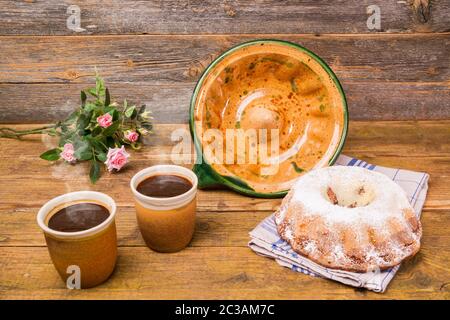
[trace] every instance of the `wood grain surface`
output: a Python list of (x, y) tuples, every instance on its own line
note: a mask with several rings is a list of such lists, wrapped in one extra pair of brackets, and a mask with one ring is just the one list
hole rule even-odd
[[(400, 1), (360, 0), (351, 0), (332, 2), (325, 0), (260, 0), (256, 1), (246, 0), (164, 0), (146, 1), (120, 0), (99, 2), (91, 0), (83, 1), (75, 0), (53, 1), (16, 1), (0, 0), (0, 35), (72, 35), (78, 33), (67, 28), (66, 23), (69, 16), (66, 9), (72, 5), (78, 5), (80, 9), (81, 25), (83, 29), (79, 34), (210, 34), (275, 33), (360, 33), (383, 32), (391, 33), (432, 32), (450, 32), (448, 20), (450, 12), (450, 3), (446, 1), (412, 0)], [(366, 22), (371, 13), (366, 10), (369, 5), (376, 5), (380, 8), (381, 20), (381, 30), (368, 30)]]
[[(0, 37), (2, 48), (0, 54), (0, 123), (44, 122), (55, 121), (65, 116), (79, 104), (79, 90), (92, 84), (95, 67), (103, 75), (115, 98), (120, 99), (126, 98), (147, 104), (154, 112), (157, 123), (187, 123), (189, 103), (193, 88), (201, 72), (217, 55), (235, 44), (264, 36), (212, 36), (104, 36)], [(347, 95), (351, 119), (359, 120), (428, 119), (450, 119), (450, 56), (445, 48), (450, 48), (450, 34), (423, 34), (413, 36), (395, 34), (391, 35), (281, 35), (276, 37), (298, 43), (312, 50), (325, 59), (340, 79)]]
[[(0, 138), (0, 299), (116, 299), (231, 298), (268, 299), (450, 299), (450, 44), (450, 1), (413, 0), (395, 1), (363, 0), (334, 1), (316, 0), (216, 0), (110, 0), (16, 1), (0, 0), (0, 123), (22, 128), (60, 120), (79, 105), (79, 90), (92, 85), (95, 67), (104, 78), (114, 98), (147, 105), (155, 114), (155, 134), (147, 139), (145, 150), (132, 153), (132, 162), (122, 173), (114, 175), (105, 174), (95, 186), (89, 184), (86, 165), (69, 166), (62, 163), (52, 164), (38, 158), (39, 154), (54, 145), (54, 139), (38, 136), (28, 137), (19, 142)], [(201, 73), (215, 57), (235, 44), (260, 38), (276, 38), (295, 42), (317, 53), (331, 66), (343, 85), (348, 101), (351, 123), (344, 153), (375, 164), (427, 172), (431, 175), (428, 194), (422, 217), (424, 230), (423, 245), (418, 255), (403, 264), (385, 294), (379, 294), (296, 273), (281, 267), (272, 260), (258, 256), (247, 248), (248, 232), (280, 205), (280, 199), (260, 199), (244, 197), (225, 190), (199, 191), (197, 220), (195, 237), (187, 249), (175, 254), (158, 254), (146, 248), (137, 228), (129, 183), (134, 173), (149, 165), (172, 162), (170, 154), (175, 143), (170, 137), (174, 129), (187, 129), (189, 101), (194, 87)], [(119, 254), (117, 268), (111, 279), (97, 288), (79, 291), (66, 289), (51, 263), (43, 237), (35, 221), (36, 212), (44, 202), (59, 194), (82, 189), (98, 190), (111, 195), (120, 207), (117, 218)], [(371, 14), (366, 8), (376, 4), (380, 9), (382, 27), (378, 30), (370, 30), (366, 23)], [(67, 25), (71, 4), (80, 7), (80, 32), (72, 31)]]
[[(118, 174), (106, 175), (94, 186), (89, 183), (85, 165), (70, 166), (62, 163), (52, 164), (39, 159), (37, 155), (54, 144), (53, 140), (39, 135), (26, 138), (18, 144), (13, 140), (0, 139), (2, 154), (0, 164), (0, 263), (0, 298), (22, 299), (39, 298), (79, 299), (86, 298), (153, 298), (157, 299), (180, 298), (298, 299), (302, 298), (321, 299), (432, 299), (450, 299), (450, 171), (450, 121), (352, 121), (344, 153), (381, 165), (428, 172), (430, 176), (429, 191), (422, 216), (424, 232), (421, 251), (415, 258), (405, 262), (385, 293), (377, 294), (293, 272), (279, 266), (272, 260), (258, 256), (247, 248), (248, 232), (279, 206), (280, 199), (259, 199), (240, 196), (227, 190), (199, 191), (196, 231), (193, 241), (187, 249), (175, 254), (158, 254), (146, 248), (137, 228), (129, 181), (134, 173), (147, 166), (160, 163), (170, 163), (170, 153), (174, 144), (170, 136), (174, 129), (187, 129), (186, 125), (170, 124), (156, 126), (154, 135), (148, 138), (142, 151), (132, 153), (132, 161), (126, 170)], [(67, 290), (51, 264), (42, 234), (35, 221), (36, 213), (42, 204), (56, 195), (83, 189), (90, 189), (105, 192), (115, 199), (119, 207), (117, 217), (119, 256), (117, 268), (110, 280), (97, 288), (81, 291)], [(17, 128), (31, 127), (29, 125), (13, 125)]]

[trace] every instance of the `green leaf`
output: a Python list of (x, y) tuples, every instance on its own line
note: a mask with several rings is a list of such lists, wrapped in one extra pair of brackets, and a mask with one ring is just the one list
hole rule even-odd
[(96, 136), (96, 137), (87, 135), (86, 137), (91, 145), (96, 151), (97, 152), (102, 152), (108, 148), (103, 144), (106, 144), (106, 141), (102, 141), (105, 140), (100, 137), (102, 136)]
[(135, 112), (136, 108), (136, 106), (132, 106), (128, 108), (127, 108), (125, 112), (126, 113), (124, 113), (127, 118), (131, 118)]
[(114, 108), (111, 104), (110, 106), (106, 106), (104, 109), (104, 113), (110, 113), (110, 111), (115, 110), (115, 106)]
[(82, 161), (91, 160), (93, 157), (92, 151), (91, 150), (87, 150), (85, 151), (75, 152), (74, 154), (77, 159)]
[(97, 157), (98, 160), (103, 163), (106, 162), (107, 158), (107, 156), (105, 152), (99, 152), (96, 157)]
[(78, 136), (84, 136), (88, 134), (89, 132), (90, 131), (83, 129), (78, 130), (76, 133)]
[(81, 100), (81, 106), (85, 106), (84, 105), (87, 99), (87, 97), (86, 93), (82, 90), (80, 94)]
[(114, 122), (114, 123), (105, 129), (104, 128), (103, 135), (109, 137), (107, 136), (112, 136), (117, 130), (120, 124), (120, 122)]
[(88, 102), (89, 103), (85, 104), (84, 109), (86, 112), (90, 112), (96, 109), (97, 107), (94, 103)]
[(115, 141), (113, 137), (109, 136), (107, 137), (106, 138), (106, 145), (110, 148), (114, 148), (115, 146)]
[(95, 88), (97, 96), (99, 96), (100, 97), (105, 96), (105, 87), (103, 79), (97, 75), (96, 78), (96, 88)]
[(105, 113), (109, 113), (112, 116), (113, 120), (113, 121), (117, 121), (119, 119), (120, 115), (119, 111), (114, 107), (110, 106), (106, 107), (105, 106), (104, 111)]
[(120, 115), (117, 109), (113, 108), (109, 113), (112, 115), (113, 119), (113, 121), (115, 121), (119, 120)]
[(75, 123), (76, 120), (79, 114), (79, 110), (77, 110), (73, 111), (66, 119), (65, 122), (69, 124)]
[(42, 159), (50, 161), (55, 161), (59, 159), (60, 159), (60, 155), (61, 151), (59, 148), (54, 148), (56, 149), (51, 149), (41, 154), (40, 157)]
[(102, 132), (102, 128), (98, 126), (96, 126), (91, 132), (91, 134), (93, 137), (97, 136)]
[(105, 106), (109, 106), (111, 102), (110, 94), (108, 88), (106, 88), (105, 91), (105, 100), (104, 104)]
[(80, 114), (77, 121), (77, 129), (79, 130), (83, 130), (88, 126), (90, 121), (90, 117), (89, 117), (85, 114)]
[(92, 183), (95, 184), (101, 175), (99, 162), (98, 162), (95, 160), (91, 160), (91, 166), (89, 176)]
[[(148, 122), (143, 122), (142, 124), (141, 122), (141, 127), (144, 128), (148, 130), (152, 130), (153, 126), (152, 123)], [(240, 127), (240, 122), (239, 125)]]
[(87, 91), (88, 93), (95, 97), (98, 97), (97, 93), (96, 88), (89, 88)]
[(146, 105), (142, 105), (139, 110), (138, 113), (139, 115), (145, 112), (146, 110)]
[(72, 138), (76, 135), (76, 132), (72, 131), (65, 131), (63, 135), (60, 137), (59, 144), (60, 147), (63, 147), (65, 143), (73, 143), (71, 142), (75, 139)]
[(297, 173), (301, 173), (305, 170), (303, 169), (297, 166), (299, 165), (295, 164), (297, 163), (293, 161), (291, 163), (294, 168), (294, 169)]
[(133, 143), (132, 143), (129, 145), (133, 148), (131, 149), (137, 150), (141, 149), (142, 145), (141, 143), (137, 142)]
[(89, 142), (84, 140), (79, 140), (75, 142), (74, 143), (74, 148), (75, 150), (74, 155), (77, 159), (82, 160), (87, 160), (91, 159), (92, 155), (91, 147)]

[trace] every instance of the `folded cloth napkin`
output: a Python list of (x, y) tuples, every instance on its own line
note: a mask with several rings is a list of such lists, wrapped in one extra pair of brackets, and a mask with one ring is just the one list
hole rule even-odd
[[(327, 278), (349, 285), (357, 287), (363, 287), (376, 292), (384, 292), (399, 268), (399, 265), (384, 271), (361, 273), (350, 272), (326, 268), (317, 264), (293, 251), (289, 244), (280, 238), (277, 232), (273, 214), (260, 223), (254, 230), (250, 232), (251, 240), (248, 246), (258, 254), (275, 259), (282, 266), (287, 267), (295, 271), (304, 273), (309, 275)], [(356, 166), (362, 167), (382, 173), (386, 175), (402, 187), (406, 192), (409, 200), (414, 208), (416, 213), (419, 218), (424, 204), (428, 187), (428, 182), (429, 176), (427, 173), (383, 167), (369, 164), (361, 160), (342, 155), (338, 159), (335, 165)]]

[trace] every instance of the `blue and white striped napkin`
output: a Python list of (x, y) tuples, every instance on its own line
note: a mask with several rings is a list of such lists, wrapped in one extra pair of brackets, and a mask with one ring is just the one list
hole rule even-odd
[[(293, 251), (289, 244), (280, 238), (277, 232), (273, 214), (260, 223), (254, 230), (250, 232), (251, 239), (249, 243), (250, 248), (260, 255), (275, 259), (280, 265), (308, 275), (327, 278), (349, 285), (357, 287), (363, 287), (376, 292), (384, 292), (400, 266), (397, 266), (381, 272), (356, 273), (326, 268), (317, 264)], [(427, 173), (383, 167), (369, 164), (361, 160), (341, 155), (338, 159), (335, 165), (356, 166), (362, 167), (382, 173), (386, 175), (402, 187), (406, 192), (409, 200), (414, 208), (416, 213), (419, 218), (424, 204), (427, 192), (429, 175)]]

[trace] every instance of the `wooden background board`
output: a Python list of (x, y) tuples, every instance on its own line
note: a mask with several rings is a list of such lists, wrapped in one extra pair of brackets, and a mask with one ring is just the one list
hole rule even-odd
[(274, 34), (299, 33), (372, 33), (366, 26), (366, 21), (369, 15), (366, 8), (371, 5), (379, 5), (382, 16), (381, 30), (374, 32), (399, 33), (424, 32), (450, 32), (448, 17), (450, 6), (449, 1), (409, 0), (401, 1), (363, 0), (330, 1), (326, 0), (226, 0), (222, 1), (212, 0), (168, 0), (146, 1), (125, 0), (115, 1), (83, 1), (75, 0), (53, 1), (16, 1), (0, 0), (0, 35), (70, 35), (74, 33), (66, 28), (67, 8), (71, 5), (79, 5), (81, 12), (83, 34), (241, 34), (270, 33)]
[[(118, 99), (127, 97), (149, 106), (154, 113), (158, 123), (187, 123), (189, 102), (195, 83), (201, 72), (219, 53), (240, 42), (265, 36), (255, 36), (138, 36), (4, 37), (0, 40), (2, 44), (0, 72), (0, 122), (18, 123), (23, 122), (50, 122), (65, 116), (79, 104), (79, 89), (92, 85), (95, 66), (111, 88), (112, 95)], [(337, 74), (346, 92), (352, 119), (437, 119), (450, 117), (450, 53), (443, 48), (450, 48), (450, 34), (422, 34), (412, 37), (405, 35), (362, 36), (358, 35), (329, 35), (323, 36), (305, 35), (277, 36), (303, 45), (323, 57)]]
[[(187, 249), (175, 254), (158, 254), (146, 248), (137, 227), (129, 181), (133, 174), (146, 166), (168, 162), (173, 143), (168, 134), (177, 128), (187, 129), (186, 125), (157, 125), (153, 136), (146, 139), (146, 149), (132, 153), (133, 162), (120, 174), (104, 175), (95, 187), (89, 184), (87, 174), (88, 167), (84, 165), (70, 166), (63, 163), (52, 164), (36, 158), (38, 154), (50, 147), (54, 140), (37, 136), (27, 138), (18, 145), (13, 140), (0, 140), (3, 155), (0, 164), (0, 185), (9, 187), (0, 189), (0, 268), (0, 298), (75, 298), (154, 298), (158, 299), (181, 298), (221, 298), (298, 299), (302, 298), (319, 299), (419, 299), (450, 299), (450, 187), (448, 183), (450, 176), (450, 121), (437, 121), (351, 122), (344, 153), (381, 165), (401, 167), (407, 169), (428, 172), (431, 176), (428, 195), (422, 215), (424, 232), (421, 251), (411, 260), (405, 262), (385, 293), (379, 294), (346, 286), (341, 284), (296, 273), (277, 265), (274, 261), (258, 256), (247, 247), (248, 232), (280, 205), (280, 199), (258, 199), (241, 196), (229, 191), (199, 191), (197, 220), (195, 237)], [(35, 221), (36, 212), (45, 201), (62, 193), (83, 189), (91, 189), (108, 193), (118, 202), (117, 220), (119, 253), (117, 269), (109, 281), (93, 289), (78, 291), (65, 289), (50, 261), (43, 236)], [(30, 196), (23, 197), (24, 187)]]
[[(29, 123), (54, 121), (70, 113), (79, 103), (79, 90), (91, 84), (95, 66), (104, 77), (117, 99), (132, 98), (137, 103), (146, 103), (154, 112), (157, 123), (186, 123), (191, 94), (199, 75), (216, 56), (231, 46), (247, 40), (262, 38), (279, 38), (301, 44), (317, 53), (331, 66), (341, 81), (347, 95), (351, 118), (357, 120), (450, 119), (450, 2), (419, 0), (397, 1), (344, 1), (331, 5), (326, 1), (186, 1), (105, 1), (100, 5), (92, 1), (0, 1), (0, 123)], [(67, 7), (74, 4), (80, 7), (81, 26), (87, 31), (75, 32), (67, 28)], [(381, 30), (368, 30), (366, 23), (368, 16), (366, 8), (375, 3), (381, 10)]]

